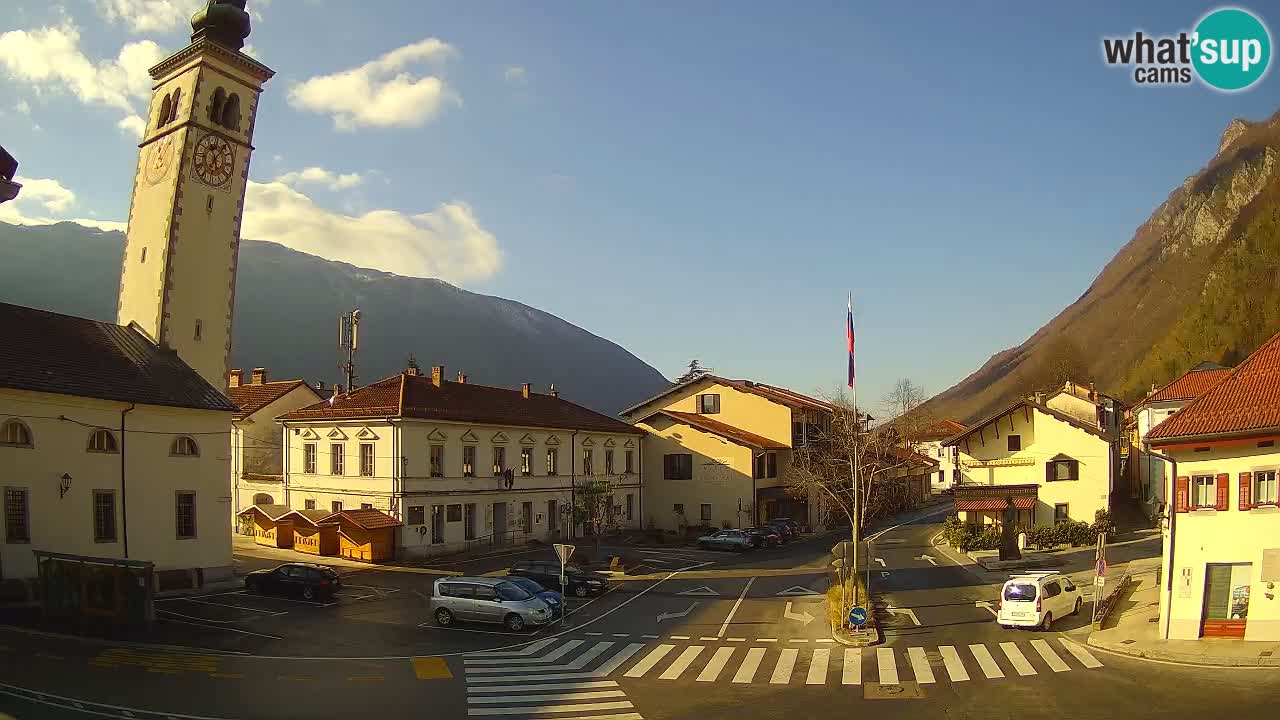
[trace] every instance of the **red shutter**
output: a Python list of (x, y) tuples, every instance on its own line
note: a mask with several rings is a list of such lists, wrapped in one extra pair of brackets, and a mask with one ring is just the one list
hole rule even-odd
[(1229, 509), (1229, 474), (1224, 473), (1216, 476), (1217, 501), (1215, 509), (1219, 511), (1225, 511)]
[(1239, 509), (1243, 511), (1249, 510), (1253, 507), (1251, 493), (1251, 483), (1252, 477), (1250, 472), (1243, 472), (1239, 474)]
[(1179, 476), (1176, 478), (1175, 503), (1175, 512), (1184, 513), (1189, 511), (1190, 503), (1189, 493), (1190, 479), (1188, 476)]

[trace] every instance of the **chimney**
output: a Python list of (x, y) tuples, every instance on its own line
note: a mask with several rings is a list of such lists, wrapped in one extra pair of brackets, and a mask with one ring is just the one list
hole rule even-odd
[(1036, 404), (1042, 404), (1042, 392), (1037, 392), (1033, 394), (1033, 399)]
[(267, 382), (267, 369), (260, 367), (252, 369), (251, 382), (252, 385), (261, 385)]
[(432, 384), (437, 387), (440, 387), (442, 383), (445, 370), (445, 366), (432, 366)]
[(527, 400), (530, 396), (530, 383), (523, 383), (521, 387), (522, 391), (522, 397)]
[(1098, 399), (1098, 396), (1094, 382), (1090, 382), (1089, 387), (1089, 399), (1095, 401)]
[(333, 384), (333, 400), (340, 396), (343, 392), (343, 384)]
[(242, 386), (243, 382), (243, 369), (231, 369), (229, 373), (228, 387), (233, 388)]
[(324, 380), (317, 380), (314, 388), (318, 391), (323, 391), (326, 389)]
[(559, 398), (559, 393), (553, 382), (550, 386), (549, 393), (552, 397)]
[(458, 371), (456, 377), (456, 382), (460, 384), (466, 384), (467, 380), (467, 376), (460, 371)]
[(409, 365), (404, 371), (404, 375), (412, 377), (420, 376), (420, 370), (417, 366), (413, 365)]

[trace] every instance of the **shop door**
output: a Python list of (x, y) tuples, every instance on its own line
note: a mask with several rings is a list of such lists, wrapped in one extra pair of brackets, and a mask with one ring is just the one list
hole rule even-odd
[(1204, 606), (1201, 633), (1204, 637), (1244, 638), (1246, 626), (1252, 568), (1250, 563), (1237, 564), (1207, 564), (1206, 571)]
[(493, 532), (492, 539), (494, 544), (506, 544), (507, 532), (507, 504), (504, 502), (492, 503)]
[(522, 522), (522, 529), (525, 534), (533, 532), (533, 503), (527, 501), (522, 503), (522, 514), (521, 518)]

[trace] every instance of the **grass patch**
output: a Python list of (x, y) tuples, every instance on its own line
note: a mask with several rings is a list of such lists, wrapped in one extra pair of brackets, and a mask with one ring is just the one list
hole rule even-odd
[(826, 603), (828, 614), (828, 620), (831, 627), (842, 628), (846, 626), (848, 614), (854, 605), (852, 601), (855, 585), (857, 589), (858, 604), (869, 609), (868, 621), (872, 623), (864, 576), (860, 574), (854, 578), (850, 578), (845, 584), (843, 591), (838, 581), (831, 584), (826, 595)]

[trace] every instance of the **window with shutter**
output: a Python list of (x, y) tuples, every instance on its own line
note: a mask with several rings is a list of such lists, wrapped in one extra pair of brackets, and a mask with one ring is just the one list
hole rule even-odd
[(1217, 501), (1215, 509), (1219, 511), (1225, 511), (1229, 509), (1229, 475), (1224, 473), (1217, 475)]
[(1175, 512), (1184, 513), (1189, 511), (1190, 507), (1190, 499), (1189, 494), (1190, 478), (1187, 476), (1177, 476), (1175, 483)]
[(1243, 511), (1251, 510), (1252, 506), (1252, 473), (1248, 472), (1243, 472), (1239, 474), (1239, 509)]

